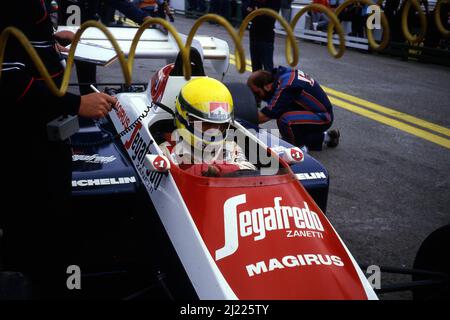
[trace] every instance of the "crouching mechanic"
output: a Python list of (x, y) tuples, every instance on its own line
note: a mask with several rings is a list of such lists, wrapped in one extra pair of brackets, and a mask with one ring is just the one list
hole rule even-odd
[(279, 130), (283, 139), (297, 146), (301, 147), (306, 145), (310, 150), (321, 150), (324, 143), (329, 147), (336, 147), (339, 142), (340, 134), (339, 130), (333, 130), (327, 131), (331, 126), (333, 122), (333, 112), (332, 105), (319, 83), (300, 70), (296, 70), (280, 66), (271, 72), (262, 70), (257, 71), (252, 73), (248, 79), (247, 84), (259, 102), (262, 100), (267, 102), (267, 106), (262, 109), (258, 112), (258, 120), (260, 124), (276, 118)]
[(190, 80), (184, 85), (177, 97), (174, 123), (176, 127), (174, 131), (166, 134), (164, 138), (165, 142), (160, 144), (161, 151), (182, 169), (194, 175), (218, 177), (241, 170), (256, 170), (255, 166), (247, 161), (243, 151), (236, 142), (227, 139), (233, 119), (233, 99), (227, 87), (219, 81), (209, 77), (203, 77)]

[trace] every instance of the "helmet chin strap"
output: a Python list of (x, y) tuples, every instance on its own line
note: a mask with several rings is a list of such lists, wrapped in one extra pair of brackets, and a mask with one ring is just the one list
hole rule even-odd
[(172, 109), (160, 102), (154, 101), (152, 101), (152, 105), (153, 104), (159, 107), (165, 111), (170, 114), (174, 117), (175, 117), (175, 113)]

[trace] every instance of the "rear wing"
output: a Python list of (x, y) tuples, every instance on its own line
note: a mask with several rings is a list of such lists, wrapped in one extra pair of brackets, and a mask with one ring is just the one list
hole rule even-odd
[[(167, 63), (174, 62), (179, 51), (179, 49), (176, 42), (171, 34), (166, 34), (162, 31), (158, 29), (146, 29), (142, 35), (136, 50), (135, 58), (142, 59), (166, 59)], [(81, 37), (80, 44), (75, 53), (75, 59), (90, 61), (99, 65), (106, 66), (113, 62), (116, 56), (113, 51), (113, 46), (101, 30), (90, 27), (85, 30)], [(204, 36), (195, 36), (192, 44), (200, 53), (204, 61), (209, 60), (217, 73), (223, 77), (227, 72), (229, 65), (229, 47), (227, 42), (216, 37)], [(128, 56), (132, 41), (138, 29), (133, 27), (109, 27), (108, 29), (117, 41), (125, 56)], [(63, 31), (71, 31), (75, 33), (79, 28), (79, 26), (59, 26), (56, 32)], [(184, 44), (187, 36), (183, 34), (179, 34)]]

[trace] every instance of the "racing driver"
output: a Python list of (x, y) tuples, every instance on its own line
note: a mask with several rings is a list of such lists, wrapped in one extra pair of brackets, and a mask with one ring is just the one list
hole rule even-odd
[(160, 144), (161, 149), (175, 164), (179, 165), (181, 169), (186, 170), (192, 174), (203, 176), (213, 176), (217, 177), (241, 170), (256, 170), (255, 166), (247, 160), (242, 150), (235, 141), (230, 141), (227, 137), (230, 131), (230, 125), (233, 119), (233, 100), (231, 94), (225, 85), (216, 79), (205, 77), (191, 79), (182, 88), (177, 97), (174, 123), (176, 129), (164, 137), (165, 142)]

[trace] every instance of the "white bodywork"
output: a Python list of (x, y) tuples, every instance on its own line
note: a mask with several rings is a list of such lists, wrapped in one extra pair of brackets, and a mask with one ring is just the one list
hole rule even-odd
[[(165, 174), (154, 172), (148, 173), (143, 162), (136, 158), (131, 146), (127, 150), (147, 191), (181, 261), (188, 275), (190, 280), (200, 299), (239, 299), (225, 279), (207, 248), (172, 176), (170, 171)], [(133, 123), (151, 104), (149, 91), (142, 93), (123, 93), (116, 95), (125, 113)], [(149, 128), (158, 121), (173, 118), (170, 114), (160, 108), (152, 107), (148, 116), (142, 120), (142, 126), (139, 130), (140, 139), (150, 145), (149, 154), (164, 155), (155, 143), (149, 144), (153, 140)], [(183, 77), (169, 77), (163, 97), (161, 102), (173, 110), (175, 109), (175, 97), (186, 81)], [(367, 295), (367, 299), (377, 299), (376, 295), (361, 270), (341, 239), (339, 238), (349, 256)], [(124, 128), (116, 113), (111, 113), (111, 118), (117, 130), (121, 132)], [(126, 136), (121, 138), (125, 146), (134, 134), (130, 131)], [(252, 139), (258, 139), (254, 135)]]
[[(154, 141), (150, 131), (151, 126), (161, 120), (172, 119), (172, 115), (154, 105), (140, 124), (121, 138), (123, 144), (148, 194), (186, 272), (197, 294), (200, 299), (238, 299), (236, 294), (225, 279), (214, 259), (210, 253), (193, 219), (170, 171), (163, 173), (148, 170), (145, 165), (146, 154), (163, 155), (162, 151)], [(143, 114), (152, 105), (151, 98), (151, 82), (144, 93), (121, 93), (117, 95), (120, 105), (117, 111), (109, 113), (117, 132), (121, 132)], [(174, 59), (179, 50), (171, 37), (165, 35), (158, 30), (151, 29), (145, 31), (138, 47), (138, 56), (142, 58), (164, 58), (170, 61)], [(219, 63), (215, 66), (223, 76), (228, 66), (228, 46), (225, 41), (211, 37), (196, 37), (196, 43), (200, 44), (203, 57)], [(175, 111), (175, 97), (186, 82), (183, 76), (169, 76), (161, 101), (165, 105)], [(376, 295), (361, 270), (341, 239), (339, 238), (350, 258), (368, 299), (377, 299)], [(134, 37), (133, 29), (110, 28), (114, 35), (125, 52), (130, 45), (130, 38)], [(101, 32), (95, 29), (88, 29), (83, 36), (83, 40), (93, 41), (97, 44), (110, 46), (109, 42)], [(235, 127), (265, 148), (267, 148), (258, 138), (236, 122)]]
[[(152, 200), (167, 233), (200, 299), (238, 299), (222, 275), (204, 243), (198, 230), (170, 173), (166, 174), (154, 173), (149, 176), (145, 171), (145, 166), (137, 160), (133, 161), (139, 175)], [(148, 93), (123, 93), (116, 96), (129, 118), (134, 122), (150, 103)], [(171, 118), (170, 114), (159, 108), (152, 108), (149, 114), (142, 122), (142, 127), (139, 132), (141, 138), (149, 145), (153, 139), (148, 128), (157, 121)], [(186, 80), (182, 77), (170, 77), (168, 81), (162, 102), (173, 108), (174, 93), (178, 92)], [(118, 116), (112, 112), (110, 117), (118, 131), (124, 129)], [(154, 143), (150, 145), (149, 153), (163, 155), (159, 147)], [(121, 138), (124, 144), (130, 139), (132, 132)], [(154, 181), (161, 179), (156, 188)], [(131, 148), (128, 152), (133, 157)], [(160, 176), (155, 179), (155, 174)]]
[[(179, 51), (178, 45), (171, 34), (166, 35), (161, 31), (157, 29), (146, 29), (142, 35), (138, 44), (135, 57), (139, 59), (166, 59), (167, 63), (173, 63)], [(204, 36), (195, 36), (193, 41), (192, 46), (198, 50), (204, 60), (210, 60), (215, 70), (222, 78), (228, 70), (229, 64), (229, 47), (226, 41), (214, 37)], [(124, 54), (128, 56), (131, 46), (132, 41), (137, 31), (137, 28), (127, 27), (125, 28), (111, 27), (108, 29), (117, 41)], [(95, 28), (87, 28), (82, 35), (81, 40), (82, 42), (96, 45), (104, 48), (113, 49), (112, 44), (100, 30)], [(70, 31), (75, 33), (80, 28), (77, 26), (60, 26), (56, 31)], [(184, 44), (186, 40), (187, 36), (183, 34), (179, 34)]]

